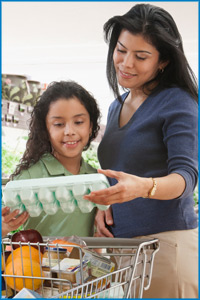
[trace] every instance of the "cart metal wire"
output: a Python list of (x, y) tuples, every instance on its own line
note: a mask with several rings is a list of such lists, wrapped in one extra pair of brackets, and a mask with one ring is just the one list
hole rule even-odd
[[(2, 272), (2, 279), (5, 283), (5, 298), (14, 297), (17, 293), (15, 280), (22, 280), (25, 287), (25, 280), (32, 281), (32, 287), (43, 298), (142, 298), (144, 289), (145, 291), (150, 287), (153, 269), (155, 255), (159, 249), (159, 243), (158, 239), (138, 239), (134, 238), (130, 239), (124, 238), (108, 238), (86, 237), (80, 237), (86, 244), (88, 249), (97, 251), (101, 249), (99, 255), (115, 263), (115, 269), (102, 276), (96, 278), (92, 277), (85, 281), (84, 276), (84, 267), (82, 247), (74, 246), (78, 254), (79, 252), (80, 266), (80, 282), (75, 284), (66, 279), (64, 279), (60, 276), (56, 277), (33, 276), (33, 272), (27, 276), (24, 275), (23, 261), (22, 264), (22, 270), (23, 274), (19, 275), (12, 275)], [(6, 246), (10, 246), (12, 247), (17, 244), (21, 250), (23, 246), (28, 246), (31, 254), (31, 246), (36, 246), (39, 248), (53, 246), (48, 237), (43, 237), (44, 243), (31, 243), (13, 242), (8, 238), (4, 238), (2, 241), (2, 262), (5, 267), (7, 255)], [(12, 291), (6, 282), (7, 277), (12, 278), (14, 285)], [(36, 290), (34, 286), (35, 279), (39, 279), (42, 282), (40, 288)], [(42, 273), (42, 256), (40, 255), (40, 261), (41, 275)], [(66, 244), (56, 244), (57, 247), (66, 247)], [(14, 259), (11, 251), (12, 260)]]

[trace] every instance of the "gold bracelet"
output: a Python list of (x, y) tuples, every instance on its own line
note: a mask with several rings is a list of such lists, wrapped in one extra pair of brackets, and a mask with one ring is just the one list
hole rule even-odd
[(148, 195), (149, 198), (155, 195), (155, 194), (157, 187), (157, 183), (155, 179), (151, 177), (151, 178), (153, 182), (153, 187), (149, 190)]

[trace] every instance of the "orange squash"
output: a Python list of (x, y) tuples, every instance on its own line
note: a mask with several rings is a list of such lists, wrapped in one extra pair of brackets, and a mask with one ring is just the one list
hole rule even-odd
[[(16, 257), (12, 263), (12, 261), (7, 264), (5, 270), (5, 274), (8, 275), (29, 276), (33, 278), (24, 278), (14, 277), (16, 278), (10, 277), (5, 277), (5, 280), (8, 286), (19, 291), (24, 287), (28, 289), (35, 290), (36, 290), (42, 285), (43, 279), (37, 279), (33, 277), (42, 277), (44, 276), (44, 275), (39, 263), (37, 261), (33, 260), (32, 261), (28, 258), (24, 258), (21, 261), (21, 257)], [(13, 266), (14, 268), (14, 273), (13, 270)], [(23, 265), (22, 267), (22, 263), (23, 261)]]
[(29, 249), (29, 246), (23, 246), (20, 248), (18, 248), (13, 251), (13, 252), (12, 254), (11, 252), (6, 261), (6, 265), (12, 261), (12, 259), (15, 260), (15, 258), (21, 258), (21, 252), (23, 258), (28, 258), (37, 261), (39, 264), (40, 262), (40, 258), (42, 263), (42, 253), (38, 252), (40, 251), (36, 249), (33, 247), (31, 245)]

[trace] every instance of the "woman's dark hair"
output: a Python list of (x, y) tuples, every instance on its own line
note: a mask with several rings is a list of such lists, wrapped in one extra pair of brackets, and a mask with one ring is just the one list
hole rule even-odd
[(73, 81), (62, 81), (60, 82), (52, 82), (48, 87), (46, 91), (41, 95), (40, 100), (36, 104), (32, 112), (31, 117), (29, 128), (30, 131), (28, 136), (28, 140), (26, 145), (26, 149), (20, 162), (15, 171), (11, 176), (11, 178), (17, 175), (23, 170), (27, 170), (30, 166), (38, 161), (44, 153), (51, 153), (52, 148), (49, 140), (49, 136), (46, 125), (46, 117), (49, 111), (49, 108), (52, 103), (55, 102), (61, 98), (63, 98), (67, 100), (74, 97), (78, 98), (82, 104), (88, 112), (90, 117), (90, 121), (92, 125), (92, 132), (90, 136), (87, 144), (83, 150), (87, 150), (91, 143), (97, 136), (98, 132), (100, 128), (99, 124), (100, 120), (100, 111), (96, 101), (90, 93), (77, 83)]
[[(171, 15), (162, 8), (148, 4), (137, 4), (130, 9), (127, 13), (121, 16), (115, 16), (108, 20), (104, 25), (105, 40), (109, 45), (107, 60), (107, 77), (109, 84), (118, 100), (121, 102), (116, 74), (113, 59), (113, 54), (120, 34), (123, 28), (135, 35), (142, 35), (145, 40), (156, 48), (159, 53), (159, 57), (160, 61), (169, 61), (168, 65), (165, 68), (164, 72), (159, 72), (156, 78), (148, 82), (142, 87), (150, 92), (160, 91), (165, 88), (176, 86), (182, 88), (186, 91), (198, 102), (198, 87), (196, 78), (186, 59), (183, 48), (182, 39), (177, 27)], [(154, 81), (159, 83), (152, 88), (152, 82)]]

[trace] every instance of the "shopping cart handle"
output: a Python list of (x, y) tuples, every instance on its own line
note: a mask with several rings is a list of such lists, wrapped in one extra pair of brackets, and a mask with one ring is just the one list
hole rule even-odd
[(159, 245), (158, 239), (147, 239), (127, 238), (114, 238), (96, 237), (81, 237), (81, 239), (85, 241), (88, 247), (102, 247), (123, 248), (131, 248), (141, 246), (142, 243), (144, 247), (146, 244), (148, 248), (149, 249), (156, 249), (160, 246)]

